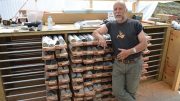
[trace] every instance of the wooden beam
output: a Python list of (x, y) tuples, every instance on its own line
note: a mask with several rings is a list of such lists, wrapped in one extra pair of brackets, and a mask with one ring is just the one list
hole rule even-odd
[(172, 88), (175, 92), (176, 91), (179, 89), (180, 83), (180, 56), (179, 54), (178, 63), (176, 67), (175, 76), (173, 82)]
[(139, 0), (135, 0), (137, 1), (133, 2), (132, 7), (132, 12), (135, 13), (137, 12), (137, 8), (139, 3)]
[[(6, 99), (5, 95), (3, 81), (2, 76), (2, 72), (0, 69), (0, 101), (6, 101)], [(6, 50), (7, 51), (6, 47), (0, 47), (0, 51), (5, 51)], [(6, 40), (6, 38), (2, 38), (0, 41), (1, 42), (5, 42)], [(7, 58), (6, 57), (7, 55), (1, 55), (1, 59)], [(0, 63), (0, 68), (4, 67), (4, 64)], [(8, 65), (7, 63), (6, 65)]]
[(135, 13), (137, 9), (136, 10), (137, 6), (137, 2), (133, 2), (132, 5), (132, 12)]
[(170, 34), (170, 27), (169, 27), (166, 29), (165, 30), (166, 33), (164, 39), (165, 37), (164, 44), (161, 60), (159, 73), (158, 80), (162, 80), (164, 68), (165, 66), (165, 60), (167, 55), (167, 51), (169, 42)]
[(1, 72), (0, 70), (0, 101), (6, 101), (5, 98), (4, 88), (2, 79)]
[(93, 6), (93, 0), (88, 1), (90, 2), (90, 7), (92, 10)]

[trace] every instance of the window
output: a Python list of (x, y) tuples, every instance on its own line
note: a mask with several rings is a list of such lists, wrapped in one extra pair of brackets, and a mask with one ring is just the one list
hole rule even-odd
[[(0, 15), (1, 15), (3, 19), (9, 19), (15, 16), (20, 9), (20, 8), (26, 10), (35, 10), (51, 12), (52, 11), (61, 11), (73, 13), (81, 12), (81, 13), (89, 11), (98, 12), (107, 12), (112, 11), (112, 7), (114, 3), (117, 0), (0, 0)], [(127, 6), (130, 7), (132, 6)]]

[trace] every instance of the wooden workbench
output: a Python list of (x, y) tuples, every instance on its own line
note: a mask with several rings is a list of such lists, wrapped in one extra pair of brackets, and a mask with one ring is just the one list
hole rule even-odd
[[(47, 28), (47, 26), (43, 26), (42, 31), (34, 31), (22, 30), (18, 30), (18, 32), (13, 32), (13, 30), (10, 32), (2, 32), (4, 31), (0, 29), (0, 37), (6, 37), (17, 36), (21, 36), (36, 35), (44, 35), (48, 34), (61, 33), (76, 33), (87, 32), (91, 32), (97, 28), (89, 28), (81, 29), (77, 28), (72, 24), (60, 24), (59, 26), (61, 27), (58, 29), (53, 30), (49, 31)], [(142, 22), (142, 24), (144, 28), (144, 29), (157, 28), (166, 28), (170, 25), (167, 24), (161, 23), (159, 25), (155, 25), (151, 23), (148, 23)], [(12, 29), (19, 29), (17, 28), (13, 28), (12, 26)]]

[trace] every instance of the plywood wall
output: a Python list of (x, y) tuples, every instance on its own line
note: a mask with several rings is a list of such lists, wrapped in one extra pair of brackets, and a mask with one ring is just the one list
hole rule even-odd
[[(98, 20), (103, 20), (107, 19), (108, 14), (106, 13), (44, 13), (43, 20), (43, 22), (47, 22), (47, 20), (48, 16), (52, 16), (53, 20), (56, 24), (65, 24), (72, 23), (70, 24), (77, 22), (77, 21), (90, 20), (95, 20), (100, 19)], [(131, 18), (133, 14), (140, 15), (142, 16), (142, 13), (129, 13), (126, 15), (130, 18)]]
[(179, 60), (178, 61), (180, 54), (180, 31), (178, 30), (171, 29), (170, 36), (170, 38), (168, 48), (166, 60), (165, 64), (164, 75), (163, 77), (164, 81), (165, 81), (172, 86), (174, 81), (176, 77), (175, 76), (177, 69), (177, 67)]

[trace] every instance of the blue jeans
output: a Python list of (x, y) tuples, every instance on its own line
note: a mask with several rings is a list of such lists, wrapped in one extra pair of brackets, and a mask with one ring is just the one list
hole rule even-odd
[(136, 58), (134, 63), (126, 64), (123, 63), (118, 61), (119, 60), (115, 60), (113, 66), (112, 81), (112, 85), (113, 93), (118, 100), (119, 101), (135, 101), (136, 99), (135, 97), (137, 89), (139, 84), (141, 73), (142, 68), (142, 64), (143, 62), (141, 58), (139, 57), (140, 58)]

